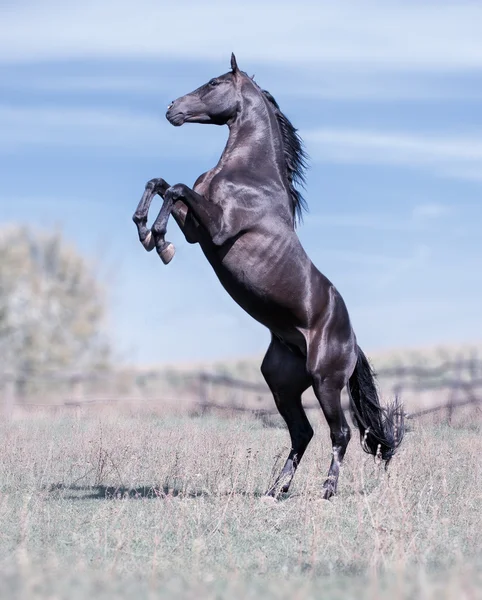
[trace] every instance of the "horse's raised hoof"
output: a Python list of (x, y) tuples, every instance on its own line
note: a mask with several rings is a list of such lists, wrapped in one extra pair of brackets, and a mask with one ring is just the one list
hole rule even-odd
[(148, 231), (148, 232), (145, 237), (141, 242), (144, 248), (149, 252), (153, 249), (155, 245), (155, 241), (153, 236), (152, 235), (151, 231)]
[(163, 263), (166, 265), (171, 261), (175, 253), (175, 248), (173, 244), (169, 242), (164, 246), (164, 248), (163, 249), (159, 251), (159, 255)]

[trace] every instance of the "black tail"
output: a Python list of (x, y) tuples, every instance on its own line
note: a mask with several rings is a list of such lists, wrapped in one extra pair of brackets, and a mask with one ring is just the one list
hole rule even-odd
[(362, 350), (358, 346), (358, 357), (355, 369), (349, 380), (348, 388), (350, 400), (350, 407), (353, 421), (360, 430), (361, 442), (363, 448), (366, 452), (375, 456), (380, 454), (382, 459), (388, 463), (403, 439), (404, 431), (404, 418), (402, 406), (397, 398), (385, 408), (380, 405), (376, 383), (376, 376)]

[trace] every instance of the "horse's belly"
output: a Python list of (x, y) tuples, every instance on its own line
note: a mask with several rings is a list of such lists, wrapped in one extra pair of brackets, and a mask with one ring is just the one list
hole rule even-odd
[(268, 283), (265, 277), (257, 271), (243, 270), (236, 266), (231, 269), (225, 265), (215, 268), (218, 278), (225, 289), (237, 304), (256, 320), (268, 328), (287, 343), (294, 345), (305, 351), (305, 340), (300, 330), (303, 325), (304, 317), (299, 296), (297, 301), (293, 298), (292, 290), (287, 290)]
[(223, 286), (234, 301), (256, 320), (267, 327), (280, 338), (304, 350), (305, 346), (304, 332), (309, 328), (315, 311), (319, 311), (328, 304), (330, 283), (314, 266), (302, 247), (295, 233), (290, 231), (285, 235), (274, 235), (269, 231), (246, 232), (232, 243), (215, 249), (210, 245), (200, 245)]

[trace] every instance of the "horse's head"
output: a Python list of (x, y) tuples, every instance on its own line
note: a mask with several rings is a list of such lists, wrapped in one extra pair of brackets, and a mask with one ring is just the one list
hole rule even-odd
[(239, 79), (242, 75), (238, 68), (234, 54), (231, 55), (231, 71), (218, 77), (213, 78), (209, 82), (190, 93), (177, 99), (169, 105), (166, 117), (172, 125), (179, 126), (187, 122), (223, 125), (235, 118), (240, 104)]

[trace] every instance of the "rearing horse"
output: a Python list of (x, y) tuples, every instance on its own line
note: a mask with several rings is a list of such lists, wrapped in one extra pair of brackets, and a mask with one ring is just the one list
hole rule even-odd
[[(360, 430), (361, 443), (365, 451), (388, 462), (403, 438), (403, 411), (397, 401), (386, 407), (380, 405), (373, 372), (355, 337), (344, 301), (334, 286), (314, 265), (305, 252), (295, 231), (295, 225), (303, 207), (303, 200), (295, 184), (304, 181), (305, 157), (301, 140), (292, 124), (282, 112), (273, 97), (239, 69), (232, 54), (231, 70), (170, 104), (166, 116), (171, 124), (197, 123), (229, 125), (229, 138), (218, 164), (196, 180), (193, 190), (183, 184), (169, 186), (162, 178), (149, 181), (133, 218), (142, 244), (149, 251), (155, 247), (164, 262), (168, 263), (174, 255), (174, 247), (163, 238), (171, 212), (189, 243), (198, 243), (227, 292), (252, 317), (270, 329), (273, 338), (260, 368), (287, 425), (291, 439), (291, 450), (281, 473), (266, 494), (273, 497), (287, 492), (297, 467), (313, 435), (313, 430), (303, 409), (301, 395), (312, 385), (330, 429), (333, 453), (328, 475), (323, 487), (326, 499), (336, 493), (340, 467), (350, 439), (350, 429), (341, 406), (341, 391), (347, 385), (353, 421)], [(150, 203), (157, 193), (164, 199), (163, 206), (150, 232), (146, 225)]]

